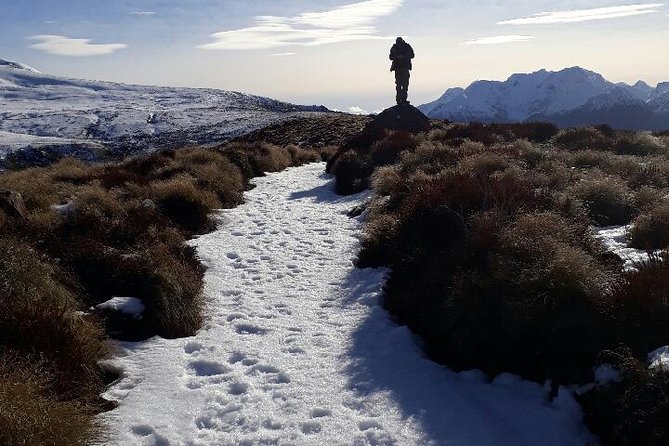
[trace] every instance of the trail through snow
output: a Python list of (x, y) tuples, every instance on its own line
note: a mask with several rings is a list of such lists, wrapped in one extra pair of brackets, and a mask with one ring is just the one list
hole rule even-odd
[(379, 303), (385, 272), (380, 270), (358, 270), (352, 265), (357, 251), (361, 221), (346, 216), (346, 211), (363, 200), (364, 196), (342, 197), (335, 195), (322, 164), (312, 164), (255, 180), (258, 187), (246, 194), (246, 204), (223, 212), (219, 230), (193, 241), (208, 270), (205, 281), (207, 324), (195, 337), (173, 340), (154, 338), (142, 343), (121, 343), (122, 353), (109, 363), (123, 372), (121, 377), (104, 396), (120, 401), (120, 407), (99, 417), (109, 427), (109, 444), (142, 445), (576, 445), (588, 443), (589, 437), (582, 425), (580, 410), (566, 390), (549, 404), (545, 387), (504, 374), (490, 383), (478, 372), (454, 373), (427, 360), (408, 330), (393, 323)]

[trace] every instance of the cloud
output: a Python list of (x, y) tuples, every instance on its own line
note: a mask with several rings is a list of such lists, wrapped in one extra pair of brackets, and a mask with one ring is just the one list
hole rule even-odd
[(285, 52), (283, 53), (278, 53), (272, 54), (272, 56), (279, 57), (292, 56), (298, 54), (294, 52)]
[(134, 11), (130, 13), (131, 15), (146, 16), (154, 15), (157, 13), (154, 11)]
[(529, 35), (504, 35), (500, 36), (496, 36), (474, 39), (463, 43), (469, 45), (491, 45), (508, 43), (529, 41), (536, 37)]
[(370, 113), (358, 106), (353, 106), (348, 109), (350, 113), (358, 115), (367, 115)]
[(499, 25), (521, 25), (544, 24), (569, 23), (618, 18), (640, 15), (658, 12), (658, 9), (663, 6), (663, 3), (653, 3), (651, 4), (638, 4), (596, 8), (592, 9), (570, 10), (539, 13), (528, 17), (506, 20), (498, 22)]
[(293, 17), (269, 16), (257, 16), (252, 26), (240, 29), (219, 32), (212, 35), (214, 42), (197, 47), (212, 50), (240, 50), (277, 48), (291, 45), (308, 46), (316, 46), (333, 43), (386, 38), (378, 35), (374, 23), (378, 18), (389, 15), (401, 7), (405, 0), (368, 0), (320, 12), (306, 12)]
[(33, 48), (55, 55), (80, 57), (110, 54), (116, 51), (128, 47), (124, 44), (91, 44), (89, 39), (74, 39), (56, 35), (37, 35), (28, 38), (40, 42), (29, 46)]

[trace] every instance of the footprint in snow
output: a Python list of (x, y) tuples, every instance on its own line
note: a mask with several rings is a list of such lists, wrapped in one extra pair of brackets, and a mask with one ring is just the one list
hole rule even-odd
[(202, 350), (204, 347), (201, 343), (192, 341), (187, 343), (184, 347), (184, 352), (187, 354), (194, 354)]
[(206, 360), (199, 360), (190, 362), (189, 366), (197, 376), (205, 377), (210, 376), (221, 375), (230, 372), (230, 369), (224, 365), (214, 361)]
[(236, 332), (241, 335), (264, 335), (268, 333), (268, 330), (265, 329), (252, 324), (238, 324), (234, 327)]
[(327, 417), (332, 415), (332, 413), (330, 410), (319, 408), (312, 410), (310, 416), (311, 414), (311, 418), (320, 418)]
[(319, 433), (322, 431), (322, 427), (321, 423), (314, 421), (309, 421), (301, 423), (300, 428), (300, 429), (303, 433), (307, 435)]

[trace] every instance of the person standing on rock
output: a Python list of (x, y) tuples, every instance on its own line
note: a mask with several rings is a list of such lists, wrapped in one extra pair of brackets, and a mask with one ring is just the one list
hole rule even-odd
[(408, 103), (408, 89), (412, 64), (411, 60), (415, 56), (413, 48), (400, 37), (397, 37), (396, 42), (391, 48), (389, 57), (392, 62), (390, 72), (395, 71), (396, 91), (396, 100), (398, 105)]

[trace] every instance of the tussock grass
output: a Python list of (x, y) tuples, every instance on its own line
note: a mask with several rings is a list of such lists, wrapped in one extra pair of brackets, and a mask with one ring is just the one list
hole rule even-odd
[(583, 202), (590, 216), (594, 223), (600, 226), (608, 226), (628, 224), (635, 215), (635, 211), (634, 195), (631, 189), (618, 177), (605, 176), (599, 176), (595, 172), (587, 176), (573, 187), (573, 195)]
[(646, 132), (637, 132), (639, 133), (625, 134), (621, 135), (616, 142), (614, 149), (616, 153), (623, 155), (635, 155), (639, 156), (658, 155), (664, 155), (669, 154), (669, 150), (663, 140), (658, 137)]
[(550, 140), (556, 146), (564, 150), (575, 151), (591, 150), (598, 151), (613, 150), (614, 142), (610, 134), (606, 129), (591, 127), (583, 127), (585, 128), (563, 129)]
[(0, 444), (9, 446), (28, 445), (60, 445), (64, 446), (89, 444), (94, 437), (100, 434), (100, 429), (92, 422), (93, 407), (76, 400), (61, 399), (52, 395), (53, 379), (48, 369), (41, 368), (40, 363), (31, 363), (12, 354), (2, 353), (0, 357)]
[[(384, 290), (384, 305), (394, 316), (422, 338), (428, 356), (457, 370), (479, 369), (492, 374), (511, 372), (541, 382), (550, 379), (555, 383), (587, 383), (593, 381), (593, 369), (603, 352), (625, 344), (637, 362), (650, 351), (669, 342), (669, 288), (666, 255), (640, 266), (636, 271), (622, 272), (622, 261), (604, 250), (593, 238), (589, 227), (635, 223), (631, 235), (633, 245), (645, 249), (667, 248), (667, 153), (661, 136), (614, 131), (605, 126), (555, 131), (549, 128), (539, 137), (516, 127), (476, 124), (444, 124), (421, 136), (393, 161), (371, 158), (366, 148), (378, 146), (370, 135), (355, 139), (360, 146), (343, 151), (332, 167), (338, 181), (354, 190), (371, 185), (376, 196), (369, 205), (358, 261), (360, 267), (389, 267), (391, 271)], [(634, 444), (633, 439), (642, 438), (652, 445), (668, 442), (664, 393), (669, 377), (636, 367), (638, 373), (617, 387), (599, 388), (583, 400), (591, 428), (612, 444)], [(651, 400), (652, 391), (660, 392), (659, 401)], [(612, 430), (609, 420), (621, 420)], [(375, 135), (379, 142), (388, 135)]]
[(48, 258), (44, 257), (23, 241), (3, 236), (0, 240), (0, 268), (3, 272), (3, 279), (0, 283), (0, 344), (4, 348), (19, 352), (26, 356), (42, 357), (54, 375), (56, 390), (59, 394), (76, 395), (85, 395), (92, 389), (97, 390), (96, 361), (106, 352), (101, 326), (93, 319), (79, 315), (80, 305), (75, 296), (62, 281), (63, 273)]
[(631, 246), (641, 249), (650, 250), (664, 249), (669, 247), (669, 202), (662, 200), (658, 205), (650, 209), (635, 219), (630, 234), (630, 240)]
[(626, 347), (603, 353), (600, 361), (612, 366), (621, 374), (622, 381), (605, 386), (599, 386), (578, 398), (583, 407), (585, 419), (592, 432), (598, 435), (605, 445), (624, 446), (641, 444), (652, 446), (666, 445), (669, 438), (669, 371), (661, 369), (649, 369), (646, 361), (639, 360)]

